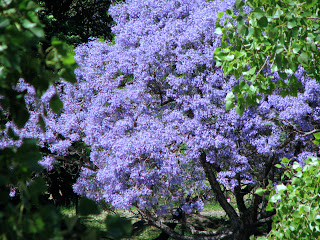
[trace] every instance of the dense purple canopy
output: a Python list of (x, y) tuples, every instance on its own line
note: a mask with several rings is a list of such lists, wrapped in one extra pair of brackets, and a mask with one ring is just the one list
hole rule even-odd
[[(74, 85), (65, 82), (56, 87), (64, 104), (63, 110), (60, 116), (54, 114), (48, 107), (48, 102), (55, 92), (53, 85), (37, 104), (32, 97), (32, 88), (28, 87), (30, 94), (28, 101), (33, 112), (31, 119), (21, 134), (39, 138), (41, 146), (46, 146), (52, 152), (40, 162), (49, 169), (54, 162), (54, 156), (65, 155), (81, 150), (74, 149), (74, 143), (82, 141), (90, 150), (90, 164), (83, 168), (74, 190), (78, 193), (100, 201), (103, 200), (118, 208), (129, 208), (136, 205), (141, 209), (155, 209), (159, 215), (178, 205), (188, 213), (194, 209), (201, 210), (203, 206), (203, 198), (208, 195), (209, 185), (199, 159), (201, 153), (206, 153), (206, 160), (214, 166), (218, 181), (229, 190), (251, 184), (261, 185), (265, 178), (267, 163), (273, 165), (283, 157), (296, 158), (302, 162), (307, 155), (314, 155), (314, 148), (309, 135), (303, 136), (304, 132), (312, 131), (319, 123), (320, 85), (315, 81), (302, 75), (302, 68), (296, 74), (306, 89), (295, 97), (282, 97), (278, 94), (263, 96), (257, 107), (249, 107), (241, 117), (233, 110), (226, 112), (224, 99), (227, 94), (238, 81), (232, 77), (225, 77), (222, 70), (216, 67), (212, 59), (214, 51), (220, 42), (220, 36), (214, 33), (218, 13), (234, 6), (232, 1), (176, 0), (130, 0), (110, 8), (110, 13), (117, 24), (113, 29), (115, 36), (114, 44), (93, 40), (76, 48), (76, 59), (80, 67), (76, 71), (78, 82)], [(42, 132), (39, 126), (33, 124), (38, 121), (38, 115), (45, 107), (48, 115), (44, 116), (47, 127), (46, 132)], [(26, 87), (23, 82), (19, 85), (22, 90)]]

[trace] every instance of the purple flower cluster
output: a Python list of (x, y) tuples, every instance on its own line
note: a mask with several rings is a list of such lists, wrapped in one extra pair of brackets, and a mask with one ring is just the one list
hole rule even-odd
[[(136, 205), (141, 209), (153, 209), (159, 214), (164, 214), (174, 207), (181, 206), (184, 211), (188, 213), (194, 210), (202, 210), (203, 204), (201, 198), (205, 198), (209, 188), (204, 171), (199, 160), (201, 152), (206, 153), (206, 160), (214, 166), (218, 181), (230, 191), (240, 185), (258, 184), (268, 162), (278, 162), (283, 157), (297, 157), (302, 162), (306, 154), (314, 152), (315, 146), (310, 142), (311, 136), (303, 136), (303, 132), (313, 130), (320, 122), (320, 85), (312, 79), (305, 77), (299, 78), (305, 88), (297, 97), (282, 97), (278, 94), (263, 96), (258, 106), (248, 108), (241, 117), (234, 110), (225, 111), (224, 97), (238, 81), (232, 77), (225, 77), (222, 69), (216, 67), (212, 59), (214, 51), (220, 44), (220, 36), (214, 33), (218, 13), (233, 7), (234, 1), (170, 0), (129, 0), (111, 8), (110, 13), (117, 23), (114, 27), (115, 43), (93, 40), (76, 48), (76, 59), (80, 67), (76, 70), (77, 84), (62, 83), (57, 87), (52, 87), (38, 102), (38, 106), (32, 106), (37, 102), (31, 101), (33, 94), (31, 90), (26, 100), (30, 107), (31, 117), (22, 134), (39, 138), (41, 146), (46, 146), (53, 153), (59, 155), (69, 154), (74, 143), (83, 142), (90, 150), (90, 161), (94, 167), (84, 166), (77, 182), (74, 186), (75, 192), (100, 201), (103, 200), (118, 208), (129, 208)], [(55, 92), (59, 92), (64, 105), (61, 115), (55, 115), (48, 107), (50, 99)], [(44, 133), (37, 124), (40, 114), (44, 118), (47, 128)], [(41, 163), (48, 169), (54, 160), (46, 156)]]

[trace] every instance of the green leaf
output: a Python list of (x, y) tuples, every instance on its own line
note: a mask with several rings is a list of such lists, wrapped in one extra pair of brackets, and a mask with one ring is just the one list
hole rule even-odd
[(132, 229), (132, 225), (131, 220), (123, 217), (121, 217), (118, 215), (108, 215), (106, 219), (107, 235), (110, 238), (116, 240), (116, 239), (120, 239), (128, 237), (130, 237)]
[(274, 15), (273, 14), (273, 18), (277, 18), (276, 19), (281, 17), (283, 15), (283, 11), (278, 9), (277, 9)]
[(270, 198), (269, 202), (274, 203), (275, 203), (280, 200), (281, 200), (281, 196), (277, 194), (275, 195), (274, 195)]
[(15, 133), (11, 127), (9, 127), (8, 131), (8, 135), (11, 139), (15, 140), (19, 140), (19, 136)]
[(233, 14), (233, 9), (228, 9), (225, 11), (228, 15), (232, 16)]
[(282, 159), (282, 163), (288, 163), (292, 160), (285, 157), (283, 158)]
[(251, 27), (248, 28), (248, 33), (246, 37), (247, 40), (251, 38), (255, 31), (255, 29)]
[(261, 19), (264, 15), (265, 17), (265, 14), (260, 8), (256, 8), (253, 12), (254, 16), (258, 19)]
[(271, 72), (274, 73), (272, 72), (277, 72), (278, 70), (278, 68), (276, 64), (273, 64), (271, 68)]
[(276, 164), (275, 167), (280, 169), (281, 168), (283, 167), (279, 164)]
[(25, 19), (22, 21), (22, 25), (23, 27), (28, 29), (36, 27), (37, 24), (28, 20), (29, 19)]
[(219, 27), (215, 29), (214, 33), (219, 34), (223, 34), (223, 32), (221, 27)]
[(46, 131), (46, 125), (44, 120), (42, 116), (40, 114), (39, 117), (38, 122), (42, 131)]
[(312, 33), (308, 33), (306, 40), (309, 42), (311, 42), (317, 37)]
[(280, 72), (278, 73), (279, 75), (282, 79), (287, 79), (288, 75), (287, 74), (283, 72)]
[(226, 97), (225, 100), (228, 101), (233, 102), (235, 100), (235, 96), (233, 92), (229, 92)]
[(304, 11), (301, 15), (303, 17), (311, 17), (312, 16), (312, 12), (308, 11)]
[(41, 159), (41, 155), (38, 148), (37, 141), (33, 139), (25, 139), (24, 138), (23, 143), (16, 153), (16, 157), (20, 163), (21, 163), (29, 169), (36, 172), (38, 172), (43, 169), (42, 168), (37, 162)]
[(256, 194), (260, 196), (263, 196), (266, 191), (267, 190), (260, 187), (255, 191), (255, 195)]
[(234, 108), (235, 107), (234, 103), (230, 101), (226, 101), (225, 108), (226, 106), (226, 111), (228, 111)]
[(285, 97), (289, 95), (288, 90), (281, 90), (280, 93), (282, 97)]
[(298, 185), (302, 182), (301, 181), (299, 178), (295, 177), (292, 179), (292, 184), (297, 185)]
[(73, 68), (65, 68), (61, 69), (58, 73), (58, 75), (64, 79), (64, 80), (69, 82), (74, 83), (77, 81), (75, 74), (74, 75), (73, 71), (70, 70)]
[(300, 169), (301, 171), (301, 167), (299, 163), (298, 162), (294, 162), (292, 166), (292, 168), (299, 171)]
[(10, 20), (7, 18), (3, 16), (0, 16), (0, 29), (3, 28), (5, 28), (10, 25)]
[(238, 105), (235, 110), (241, 117), (243, 113), (244, 112), (244, 108), (239, 106), (240, 105)]
[(243, 91), (247, 92), (250, 87), (247, 83), (243, 83), (245, 84), (242, 84), (241, 89), (241, 91)]
[(17, 126), (18, 128), (22, 128), (25, 125), (29, 118), (30, 114), (25, 105), (18, 105), (20, 106), (15, 106), (14, 110), (13, 108), (11, 114), (13, 120)]
[(257, 66), (252, 67), (249, 71), (245, 72), (243, 72), (244, 77), (245, 76), (248, 75), (252, 75), (256, 72)]
[(266, 17), (264, 15), (262, 18), (258, 20), (258, 25), (263, 28), (266, 27), (267, 27), (268, 23), (268, 21)]
[(44, 38), (45, 34), (44, 36), (44, 30), (42, 28), (38, 27), (33, 27), (35, 28), (30, 28), (30, 30), (36, 37), (40, 38)]
[(63, 104), (58, 95), (59, 94), (55, 94), (51, 99), (49, 105), (50, 103), (50, 107), (54, 113), (59, 114), (60, 114), (61, 110), (63, 106)]
[(223, 59), (227, 61), (232, 61), (233, 60), (235, 56), (233, 55), (228, 55), (223, 58)]
[(94, 214), (100, 214), (101, 211), (100, 211), (96, 202), (92, 200), (85, 197), (82, 197), (79, 204), (79, 214), (83, 216), (86, 216)]
[(62, 58), (62, 60), (63, 64), (70, 65), (75, 64), (76, 62), (73, 55), (72, 54), (68, 54), (68, 55)]
[(218, 14), (218, 18), (221, 18), (224, 14), (224, 12), (219, 12)]
[(297, 22), (294, 20), (290, 20), (292, 21), (289, 21), (287, 25), (288, 29), (291, 29), (297, 26)]
[(300, 51), (301, 47), (302, 46), (297, 43), (294, 43), (293, 46), (293, 52), (296, 54)]
[(28, 1), (26, 8), (28, 10), (32, 10), (36, 11), (40, 10), (40, 6), (36, 3), (33, 1)]
[(39, 178), (39, 177), (31, 181), (31, 182), (29, 186), (30, 193), (35, 197), (37, 197), (41, 194), (46, 192), (47, 190), (47, 185), (45, 180), (43, 179), (45, 178)]
[(313, 134), (315, 138), (315, 139), (320, 140), (320, 132), (315, 133)]
[(274, 209), (272, 206), (268, 204), (266, 208), (266, 211), (273, 211)]
[(77, 216), (72, 216), (74, 217), (69, 217), (64, 219), (65, 221), (65, 223), (67, 227), (68, 232), (71, 232), (72, 230), (75, 226), (77, 224), (78, 218)]
[(315, 145), (319, 145), (320, 143), (320, 141), (318, 140), (314, 140), (312, 141)]
[(276, 52), (275, 50), (276, 54), (277, 54), (281, 53), (284, 49), (282, 45), (277, 45), (276, 48)]
[(237, 9), (238, 9), (245, 5), (245, 3), (241, 0), (236, 0), (235, 4), (236, 8)]
[(298, 58), (298, 62), (302, 64), (304, 63), (308, 63), (309, 57), (307, 53), (306, 52), (302, 52)]
[(1, 52), (7, 49), (9, 47), (6, 45), (0, 45), (0, 52)]
[[(244, 22), (243, 18), (240, 22), (238, 19), (237, 29), (239, 34), (244, 35), (246, 35), (248, 31), (248, 29), (245, 23)], [(230, 40), (230, 37), (229, 38)]]
[(282, 192), (286, 190), (287, 188), (288, 187), (282, 184), (278, 184), (280, 185), (277, 185), (277, 190), (280, 192)]

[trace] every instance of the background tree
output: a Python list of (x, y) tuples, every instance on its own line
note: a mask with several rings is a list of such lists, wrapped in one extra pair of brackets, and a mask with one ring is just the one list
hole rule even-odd
[(49, 0), (39, 0), (38, 2), (44, 8), (38, 13), (41, 20), (45, 25), (46, 38), (50, 39), (54, 36), (70, 44), (76, 45), (82, 43), (87, 42), (90, 37), (101, 38), (105, 40), (112, 40), (111, 28), (113, 21), (107, 12), (112, 1), (108, 0), (80, 0), (82, 1), (68, 0), (57, 1)]

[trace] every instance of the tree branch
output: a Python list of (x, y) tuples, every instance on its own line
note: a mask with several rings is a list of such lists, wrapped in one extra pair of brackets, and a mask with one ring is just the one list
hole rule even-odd
[(150, 223), (154, 226), (160, 229), (168, 235), (173, 238), (177, 240), (219, 240), (223, 239), (232, 235), (232, 233), (231, 232), (223, 233), (213, 236), (185, 236), (180, 234), (173, 230), (165, 224), (162, 222), (153, 217), (150, 212), (146, 211), (144, 211), (144, 214), (143, 214)]
[(214, 172), (210, 163), (206, 161), (206, 155), (203, 151), (200, 156), (200, 161), (202, 166), (205, 171), (206, 176), (214, 193), (219, 203), (229, 217), (231, 222), (232, 228), (233, 228), (235, 232), (237, 232), (241, 225), (240, 220), (238, 215), (232, 206), (228, 203), (226, 198), (223, 193), (217, 180)]

